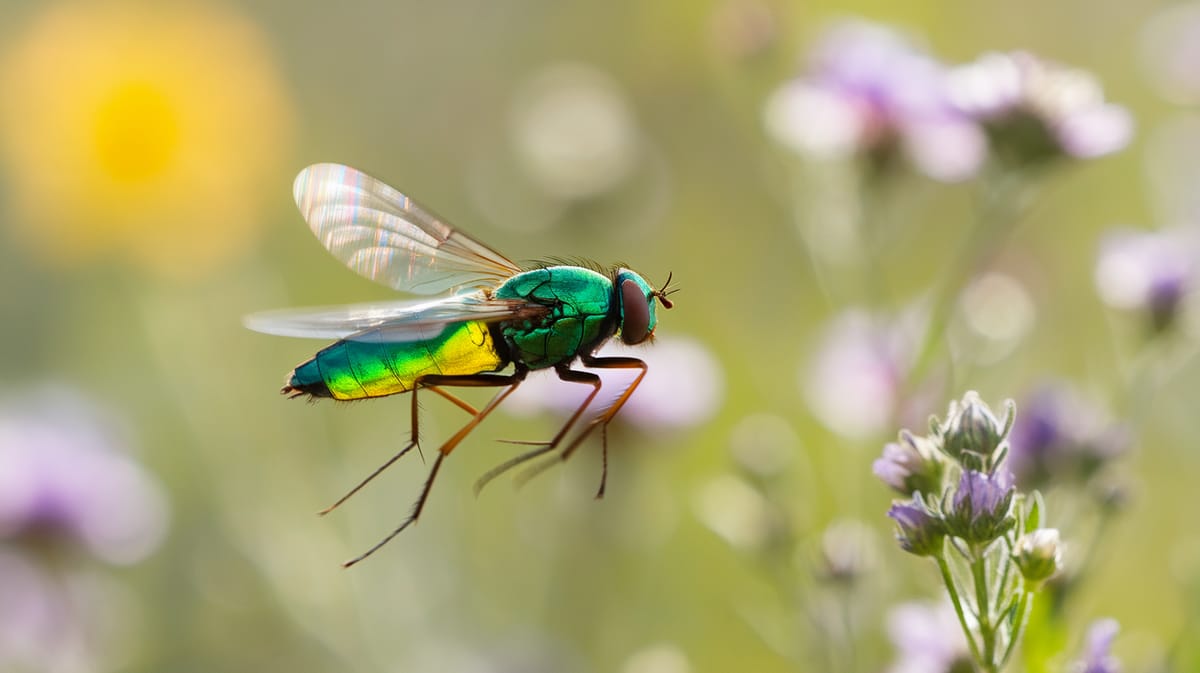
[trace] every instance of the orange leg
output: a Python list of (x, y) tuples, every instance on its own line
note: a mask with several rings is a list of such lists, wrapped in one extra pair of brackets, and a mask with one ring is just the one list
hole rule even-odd
[(452, 402), (457, 406), (473, 416), (479, 413), (476, 409), (464, 401), (448, 392), (432, 384), (425, 383), (425, 379), (420, 379), (412, 391), (411, 404), (411, 433), (409, 443), (331, 505), (317, 513), (322, 517), (337, 508), (408, 452), (415, 447), (420, 452), (419, 435), (419, 410), (417, 392), (423, 387), (437, 393)]
[(474, 489), (477, 496), (485, 486), (497, 477), (517, 466), (554, 450), (561, 442), (597, 395), (602, 385), (601, 379), (594, 373), (572, 370), (566, 364), (555, 368), (558, 377), (564, 381), (591, 385), (593, 389), (562, 426), (552, 439), (546, 442), (510, 441), (510, 443), (533, 445), (537, 447), (508, 460), (489, 470), (476, 481)]
[[(418, 519), (428, 498), (442, 462), (466, 437), (476, 427), (516, 389), (527, 373), (523, 368), (510, 375), (481, 374), (464, 376), (430, 375), (420, 379), (426, 387), (446, 386), (467, 387), (504, 387), (460, 429), (439, 447), (437, 456), (420, 494), (414, 504), (410, 514), (399, 526), (364, 553), (343, 563), (343, 567), (349, 567), (365, 559), (386, 544)], [(470, 408), (465, 402), (459, 405), (465, 408)], [(446, 397), (450, 394), (443, 391), (439, 391)]]
[(585, 426), (561, 452), (559, 456), (533, 466), (518, 476), (518, 483), (523, 483), (548, 469), (559, 462), (567, 460), (590, 434), (599, 427), (602, 435), (602, 456), (603, 464), (601, 481), (596, 497), (601, 499), (605, 492), (607, 476), (607, 426), (617, 414), (640, 384), (648, 369), (644, 361), (631, 357), (599, 357), (583, 356), (582, 363), (589, 368), (614, 369), (641, 369), (634, 379), (616, 398)]

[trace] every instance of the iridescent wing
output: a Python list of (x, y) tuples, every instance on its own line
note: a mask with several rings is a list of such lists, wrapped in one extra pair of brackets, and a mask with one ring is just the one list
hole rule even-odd
[(522, 269), (496, 251), (443, 221), (408, 197), (386, 184), (350, 167), (334, 164), (316, 164), (301, 170), (294, 183), (294, 197), (303, 216), (319, 240), (333, 255), (362, 276), (396, 289), (419, 294), (441, 294), (461, 288), (493, 288)]
[(503, 320), (535, 319), (548, 314), (549, 307), (520, 300), (505, 300), (489, 298), (480, 291), (429, 301), (411, 301), (372, 303), (318, 308), (284, 309), (253, 314), (244, 318), (244, 325), (254, 331), (283, 336), (329, 339), (355, 339), (360, 336), (365, 340), (388, 342), (408, 342), (436, 337), (446, 325), (468, 321), (493, 322)]

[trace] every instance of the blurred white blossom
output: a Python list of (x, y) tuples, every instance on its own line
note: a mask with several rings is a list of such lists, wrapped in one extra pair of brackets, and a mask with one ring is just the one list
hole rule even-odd
[(735, 463), (748, 473), (760, 478), (772, 477), (781, 473), (794, 461), (801, 446), (799, 437), (793, 426), (783, 417), (759, 411), (739, 421), (731, 431), (730, 448)]
[(659, 643), (639, 650), (629, 657), (621, 669), (621, 673), (691, 673), (692, 669), (687, 657), (683, 650), (673, 643)]
[(1036, 320), (1036, 308), (1032, 299), (1023, 285), (1010, 275), (998, 272), (987, 272), (972, 280), (963, 291), (959, 299), (959, 308), (965, 326), (971, 335), (966, 347), (958, 347), (965, 355), (979, 362), (994, 362), (1012, 353), (1033, 328)]
[(568, 200), (592, 197), (611, 189), (631, 176), (639, 156), (639, 130), (628, 100), (612, 78), (594, 67), (573, 63), (559, 63), (551, 66), (535, 74), (516, 92), (510, 116), (512, 138), (520, 163), (532, 181), (553, 197)]
[(1161, 95), (1175, 103), (1192, 104), (1200, 102), (1200, 69), (1196, 68), (1200, 60), (1200, 2), (1180, 2), (1165, 6), (1147, 20), (1141, 33), (1141, 48), (1146, 73), (1152, 84), (1156, 85)]
[(698, 489), (693, 500), (694, 509), (699, 520), (733, 547), (739, 549), (756, 549), (762, 547), (769, 539), (777, 523), (770, 504), (760, 492), (743, 480), (733, 475), (722, 475), (711, 480)]
[(971, 668), (968, 646), (951, 604), (945, 601), (937, 603), (906, 603), (893, 608), (887, 616), (886, 628), (888, 636), (897, 650), (897, 658), (887, 673), (948, 673)]
[(878, 561), (878, 550), (875, 531), (860, 520), (852, 519), (839, 519), (830, 524), (821, 535), (820, 553), (821, 557), (821, 569), (827, 578), (836, 581), (850, 582), (874, 570)]
[(913, 316), (900, 320), (889, 320), (860, 309), (850, 309), (833, 318), (823, 330), (811, 359), (801, 373), (801, 384), (812, 412), (829, 429), (845, 437), (863, 439), (875, 436), (890, 426), (898, 410), (900, 389), (909, 367), (917, 339)]

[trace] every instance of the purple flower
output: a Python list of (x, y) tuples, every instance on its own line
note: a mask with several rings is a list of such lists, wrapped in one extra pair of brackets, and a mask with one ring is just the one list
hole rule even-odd
[(1184, 230), (1140, 231), (1128, 229), (1118, 229), (1107, 234), (1102, 242), (1095, 270), (1095, 282), (1101, 298), (1112, 307), (1127, 310), (1144, 311), (1148, 316), (1152, 327), (1158, 332), (1173, 324), (1183, 300), (1194, 284), (1197, 267), (1196, 259), (1200, 249), (1194, 234)]
[(1106, 102), (1099, 82), (1090, 73), (1041, 59), (1029, 53), (1017, 52), (984, 54), (973, 63), (957, 67), (949, 75), (950, 96), (958, 110), (983, 123), (992, 139), (993, 148), (1000, 156), (1016, 163), (1031, 163), (1055, 157), (1092, 158), (1118, 151), (1130, 143), (1133, 127), (1132, 117), (1125, 108)]
[(948, 673), (973, 670), (967, 643), (950, 602), (935, 603), (903, 603), (889, 611), (886, 623), (887, 634), (897, 650), (897, 658), (887, 673)]
[(946, 527), (948, 533), (972, 543), (985, 544), (994, 541), (1011, 527), (1015, 522), (1009, 511), (1015, 490), (1011, 473), (1002, 469), (994, 474), (971, 470), (963, 470), (960, 480), (953, 494), (950, 507), (946, 515)]
[(954, 108), (947, 97), (945, 68), (890, 28), (863, 21), (846, 20), (829, 27), (812, 52), (810, 71), (804, 76), (783, 85), (771, 96), (766, 109), (766, 126), (780, 143), (802, 154), (822, 158), (839, 158), (857, 154), (884, 155), (898, 148), (919, 171), (937, 180), (956, 181), (972, 177), (984, 159), (985, 139), (976, 124)]
[(0, 540), (38, 544), (47, 542), (81, 546), (104, 561), (122, 564), (136, 562), (151, 552), (163, 538), (166, 526), (166, 501), (158, 484), (138, 463), (118, 449), (96, 410), (78, 396), (66, 391), (48, 390), (29, 394), (24, 401), (0, 400)]
[(901, 494), (910, 495), (915, 492), (930, 494), (940, 493), (944, 466), (936, 448), (931, 441), (923, 437), (918, 437), (905, 430), (900, 433), (899, 443), (890, 443), (884, 446), (882, 457), (873, 462), (873, 471), (876, 476), (889, 486)]
[(943, 522), (924, 502), (919, 493), (914, 495), (912, 500), (905, 502), (894, 502), (886, 514), (897, 523), (896, 540), (904, 551), (920, 556), (930, 556), (938, 554), (942, 551), (945, 530)]
[(1119, 673), (1121, 669), (1120, 662), (1110, 654), (1112, 643), (1119, 631), (1119, 625), (1116, 620), (1109, 618), (1095, 621), (1089, 628), (1085, 640), (1085, 645), (1083, 657), (1072, 665), (1071, 672), (1076, 673)]
[(1112, 422), (1095, 407), (1089, 404), (1063, 383), (1045, 383), (1024, 401), (1009, 438), (1010, 448), (1007, 464), (1022, 487), (1029, 490), (1044, 488), (1054, 483), (1077, 484), (1085, 481), (1110, 461), (1128, 450), (1130, 438), (1127, 429)]

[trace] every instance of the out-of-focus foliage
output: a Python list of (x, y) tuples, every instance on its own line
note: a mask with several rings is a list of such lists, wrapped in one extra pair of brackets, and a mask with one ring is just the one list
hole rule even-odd
[[(1195, 6), (1105, 2), (916, 3), (729, 0), (711, 2), (7, 2), (0, 5), (0, 502), (0, 670), (77, 671), (413, 670), (671, 673), (715, 671), (908, 670), (958, 658), (954, 617), (930, 602), (941, 580), (893, 544), (887, 492), (871, 476), (872, 463), (901, 426), (919, 431), (965, 389), (1031, 406), (1025, 458), (1063, 535), (1070, 592), (1030, 617), (1029, 638), (1016, 666), (1118, 657), (1129, 671), (1194, 671), (1200, 591), (1200, 529), (1189, 497), (1200, 474), (1200, 394), (1192, 245), (1200, 229)], [(409, 399), (309, 404), (276, 395), (285, 371), (323, 345), (245, 331), (240, 316), (261, 309), (393, 299), (394, 293), (356, 277), (320, 248), (291, 203), (290, 184), (300, 167), (320, 161), (346, 162), (398, 187), (516, 260), (579, 256), (627, 264), (658, 284), (671, 272), (681, 289), (644, 356), (652, 376), (611, 430), (607, 497), (593, 501), (600, 473), (598, 442), (516, 492), (503, 478), (476, 497), (471, 482), (521, 448), (494, 440), (544, 440), (563, 418), (554, 378), (542, 374), (448, 458), (421, 522), (350, 572), (337, 564), (377, 541), (405, 516), (428, 468), (410, 455), (329, 516), (314, 516), (407, 442)], [(820, 80), (807, 54), (848, 14), (904, 30), (887, 52), (928, 79), (930, 62), (1024, 69), (1028, 53), (1092, 73), (1081, 96), (1056, 106), (1019, 88), (980, 130), (958, 125), (942, 99), (893, 102), (887, 128), (848, 115), (844, 70)], [(1037, 189), (1000, 182), (981, 148), (1014, 128), (994, 121), (1048, 110), (1079, 112), (1006, 161), (1037, 163)], [(466, 416), (432, 394), (421, 399), (428, 438), (448, 437)], [(821, 101), (824, 128), (786, 126), (797, 102)], [(981, 210), (1010, 220), (1003, 236), (970, 238)], [(1071, 391), (1071, 403), (1034, 412), (1049, 389)], [(877, 151), (899, 136), (904, 153)], [(1051, 147), (1065, 163), (1043, 166)]]

